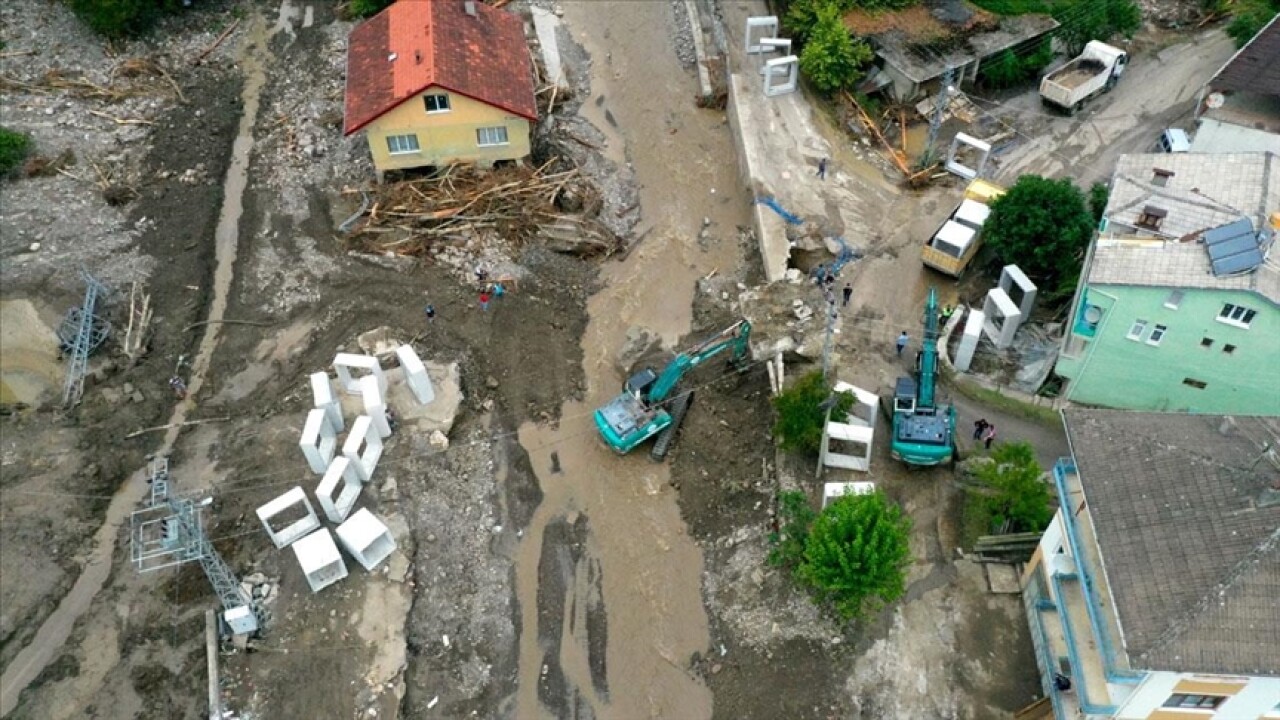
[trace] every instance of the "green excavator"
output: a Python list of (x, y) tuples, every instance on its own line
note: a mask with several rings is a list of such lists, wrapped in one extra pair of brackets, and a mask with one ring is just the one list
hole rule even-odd
[(892, 457), (912, 466), (935, 466), (952, 460), (954, 455), (956, 414), (953, 406), (936, 404), (938, 355), (937, 342), (940, 334), (938, 305), (936, 290), (930, 287), (924, 313), (924, 334), (921, 352), (917, 354), (914, 376), (897, 378), (892, 405)]
[(730, 365), (742, 371), (746, 360), (751, 327), (749, 322), (741, 320), (718, 334), (680, 353), (659, 372), (650, 366), (634, 374), (623, 384), (623, 392), (609, 403), (594, 412), (595, 423), (605, 442), (618, 454), (625, 454), (652, 437), (658, 436), (649, 454), (658, 462), (664, 459), (693, 398), (693, 390), (672, 394), (686, 372), (725, 350), (731, 350)]

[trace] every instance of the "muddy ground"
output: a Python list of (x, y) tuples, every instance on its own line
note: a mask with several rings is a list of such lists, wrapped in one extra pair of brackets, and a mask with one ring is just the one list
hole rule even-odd
[[(836, 624), (766, 561), (771, 502), (781, 482), (820, 494), (808, 462), (774, 454), (765, 373), (727, 374), (715, 362), (689, 376), (698, 395), (668, 464), (610, 454), (597, 443), (589, 412), (618, 391), (617, 352), (632, 326), (646, 327), (671, 348), (716, 332), (738, 318), (737, 295), (762, 279), (724, 114), (694, 107), (694, 79), (670, 38), (685, 37), (671, 3), (568, 4), (558, 35), (573, 91), (557, 122), (602, 148), (573, 158), (605, 187), (620, 231), (639, 242), (621, 257), (592, 262), (486, 238), (463, 238), (420, 259), (352, 255), (336, 227), (354, 211), (372, 173), (363, 139), (340, 137), (345, 37), (352, 24), (334, 16), (332, 3), (206, 3), (165, 23), (154, 38), (105, 49), (58, 4), (19, 0), (0, 9), (6, 48), (40, 52), (4, 59), (4, 75), (35, 83), (50, 66), (79, 71), (101, 84), (126, 57), (153, 57), (173, 80), (143, 76), (136, 93), (117, 102), (38, 90), (6, 96), (4, 123), (32, 133), (42, 154), (76, 150), (71, 173), (0, 181), (0, 264), (6, 416), (0, 419), (0, 661), (17, 717), (199, 717), (205, 712), (203, 614), (215, 601), (198, 566), (139, 575), (128, 562), (126, 529), (111, 532), (103, 545), (111, 575), (26, 684), (14, 661), (90, 561), (111, 496), (144, 491), (134, 473), (169, 444), (175, 486), (215, 500), (206, 519), (216, 547), (241, 577), (259, 573), (271, 593), (269, 629), (251, 650), (223, 654), (223, 698), (242, 717), (866, 717), (1006, 717), (1039, 690), (1018, 597), (989, 594), (981, 567), (956, 558), (958, 503), (946, 472), (906, 472), (877, 447), (871, 478), (912, 514), (912, 564), (905, 600), (858, 624)], [(306, 378), (379, 326), (432, 362), (459, 364), (463, 399), (444, 453), (412, 430), (394, 435), (360, 504), (388, 520), (400, 550), (372, 575), (353, 564), (344, 583), (313, 596), (289, 552), (273, 548), (252, 510), (291, 486), (314, 484), (294, 448), (310, 399)], [(899, 328), (916, 322), (918, 297), (939, 277), (920, 271), (916, 240), (954, 203), (955, 187), (910, 194), (874, 185), (882, 166), (861, 164), (862, 151), (838, 151), (832, 182), (877, 208), (864, 258), (846, 272), (859, 289), (836, 342), (843, 376), (875, 390), (906, 369), (890, 345)], [(79, 298), (81, 265), (115, 289), (104, 311), (118, 327), (128, 324), (128, 286), (137, 280), (155, 307), (148, 352), (133, 363), (113, 345), (97, 356), (82, 405), (67, 413), (55, 409), (61, 381), (52, 329)], [(1144, 92), (1104, 127), (1108, 113), (1018, 126), (1060, 141), (1088, 122), (1136, 143), (1167, 114), (1151, 110)], [(1047, 460), (1063, 452), (1060, 433), (965, 402), (961, 413), (995, 416), (1008, 437), (1028, 437)], [(520, 278), (508, 296), (480, 311), (470, 269), (477, 260)], [(1060, 155), (1027, 141), (1001, 160), (1005, 168), (1056, 170)], [(164, 384), (182, 357), (202, 368), (193, 398), (178, 407)], [(204, 355), (198, 350), (219, 277), (229, 280), (224, 320)], [(107, 203), (95, 164), (138, 193), (121, 206)], [(175, 418), (209, 421), (170, 435), (124, 436)], [(246, 188), (223, 183), (237, 143), (248, 159)], [(220, 218), (239, 205), (228, 254), (213, 238)], [(1091, 142), (1079, 154), (1096, 170), (1112, 150)], [(203, 63), (191, 63), (238, 17), (239, 24)], [(741, 3), (726, 7), (732, 27), (752, 9)], [(260, 112), (239, 128), (250, 99)], [(119, 124), (86, 111), (145, 122)]]

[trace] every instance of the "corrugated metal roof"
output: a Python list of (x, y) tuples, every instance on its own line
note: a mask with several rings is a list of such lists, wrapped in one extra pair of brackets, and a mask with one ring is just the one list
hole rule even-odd
[(1209, 85), (1216, 91), (1228, 90), (1252, 92), (1270, 95), (1280, 95), (1280, 16), (1276, 17), (1226, 64)]

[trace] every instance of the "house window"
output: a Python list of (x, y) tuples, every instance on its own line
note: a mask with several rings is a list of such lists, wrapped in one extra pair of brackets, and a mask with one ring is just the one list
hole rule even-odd
[(504, 145), (508, 144), (508, 135), (506, 127), (500, 126), (499, 127), (481, 128), (477, 128), (477, 141), (479, 146), (489, 146)]
[(1156, 324), (1153, 329), (1150, 336), (1147, 340), (1147, 344), (1157, 346), (1161, 343), (1163, 337), (1167, 330), (1167, 326)]
[(1214, 340), (1205, 336), (1200, 342), (1200, 346), (1206, 348), (1210, 348), (1214, 345)]
[(444, 94), (429, 94), (424, 96), (425, 109), (427, 113), (438, 113), (447, 112), (451, 109), (448, 95)]
[(1225, 697), (1219, 696), (1188, 694), (1173, 694), (1168, 698), (1162, 707), (1209, 709), (1215, 709), (1225, 701)]
[(391, 154), (401, 154), (419, 152), (419, 144), (416, 134), (408, 134), (406, 135), (399, 135), (387, 136), (387, 141), (388, 149)]
[(1184, 378), (1182, 384), (1198, 389), (1204, 389), (1208, 386), (1206, 382), (1197, 380), (1192, 378)]
[(1225, 354), (1233, 354), (1236, 349), (1236, 346), (1232, 344), (1224, 344), (1222, 351)]
[(1248, 328), (1256, 315), (1256, 311), (1252, 309), (1241, 306), (1228, 303), (1224, 305), (1217, 318), (1218, 320), (1226, 323)]
[(1181, 290), (1172, 290), (1165, 300), (1163, 304), (1166, 308), (1175, 310), (1178, 309), (1185, 293)]
[(1136, 223), (1138, 227), (1153, 230), (1158, 230), (1162, 222), (1167, 215), (1167, 211), (1157, 207), (1148, 205), (1143, 208)]
[(1134, 321), (1127, 335), (1127, 338), (1132, 340), (1139, 341), (1145, 332), (1147, 325), (1147, 321), (1139, 319)]

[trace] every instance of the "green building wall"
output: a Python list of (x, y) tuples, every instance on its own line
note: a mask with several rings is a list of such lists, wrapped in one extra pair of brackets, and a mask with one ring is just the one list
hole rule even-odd
[[(1066, 397), (1073, 402), (1136, 410), (1259, 415), (1280, 415), (1280, 307), (1253, 292), (1185, 289), (1176, 310), (1165, 306), (1173, 289), (1110, 285), (1087, 286), (1081, 305), (1090, 304), (1102, 310), (1102, 318), (1093, 329), (1078, 321), (1082, 313), (1077, 309), (1071, 339), (1056, 366), (1057, 373), (1069, 379)], [(1247, 329), (1217, 320), (1225, 303), (1258, 311)], [(1140, 341), (1127, 338), (1135, 320), (1148, 322)], [(1156, 324), (1168, 327), (1158, 347), (1147, 342)], [(1201, 389), (1186, 381), (1205, 384)]]

